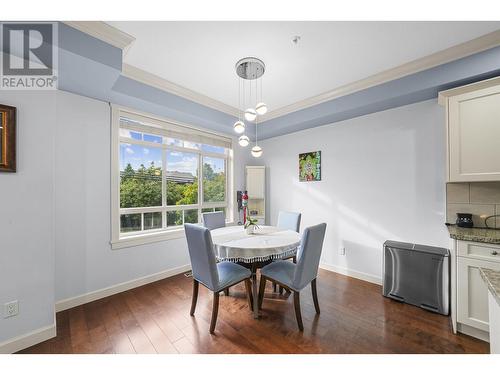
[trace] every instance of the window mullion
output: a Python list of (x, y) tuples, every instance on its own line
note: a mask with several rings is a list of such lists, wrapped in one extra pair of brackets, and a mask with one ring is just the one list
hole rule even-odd
[(202, 153), (198, 154), (198, 223), (201, 223), (202, 221), (201, 217), (202, 213), (203, 198), (202, 189), (203, 185), (202, 179), (203, 181), (202, 158), (203, 158)]
[(167, 156), (167, 150), (163, 148), (162, 153), (162, 206), (165, 207), (167, 203), (167, 159), (166, 154)]

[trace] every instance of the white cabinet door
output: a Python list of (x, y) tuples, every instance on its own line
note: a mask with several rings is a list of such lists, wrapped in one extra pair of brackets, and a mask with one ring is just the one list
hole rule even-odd
[(484, 331), (488, 331), (489, 326), (488, 309), (488, 289), (479, 272), (479, 267), (487, 268), (500, 271), (500, 263), (479, 260), (461, 257), (458, 257), (457, 268), (457, 321)]
[(247, 167), (246, 172), (247, 174), (246, 179), (246, 183), (249, 199), (264, 199), (265, 191), (265, 167), (261, 167), (257, 168), (253, 167)]
[(489, 307), (490, 331), (490, 354), (500, 354), (500, 305), (497, 300), (492, 294), (491, 291), (488, 291)]
[(489, 88), (478, 90), (460, 95), (450, 97), (448, 103), (448, 133), (449, 151), (448, 160), (449, 174), (448, 178), (450, 182), (471, 181), (500, 181), (500, 86), (494, 86)]

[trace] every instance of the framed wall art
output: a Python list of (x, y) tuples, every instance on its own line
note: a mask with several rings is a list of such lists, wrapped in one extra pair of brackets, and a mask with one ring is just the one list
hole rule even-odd
[(313, 152), (310, 152), (299, 154), (299, 181), (321, 181), (321, 151), (317, 151)]
[(16, 109), (17, 108), (0, 104), (0, 172), (16, 172)]

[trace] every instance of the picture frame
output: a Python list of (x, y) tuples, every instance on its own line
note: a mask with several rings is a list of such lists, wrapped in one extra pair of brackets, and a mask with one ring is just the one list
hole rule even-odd
[(0, 172), (16, 172), (16, 108), (11, 106), (0, 104)]
[(308, 152), (299, 154), (299, 181), (304, 182), (321, 181), (321, 151), (315, 151), (313, 152)]

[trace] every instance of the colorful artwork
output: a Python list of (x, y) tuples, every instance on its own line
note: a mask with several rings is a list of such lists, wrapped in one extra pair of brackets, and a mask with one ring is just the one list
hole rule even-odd
[(317, 151), (315, 152), (311, 152), (299, 154), (299, 181), (321, 181), (321, 151)]

